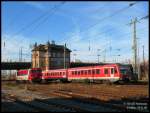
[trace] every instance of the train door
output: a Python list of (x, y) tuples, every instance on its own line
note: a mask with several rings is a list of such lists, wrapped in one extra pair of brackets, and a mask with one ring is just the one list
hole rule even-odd
[(115, 71), (114, 73), (114, 68), (110, 68), (110, 77), (114, 77)]

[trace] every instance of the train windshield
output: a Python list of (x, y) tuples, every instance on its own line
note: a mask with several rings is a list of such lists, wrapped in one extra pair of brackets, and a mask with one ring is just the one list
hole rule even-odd
[(126, 75), (128, 71), (127, 69), (122, 68), (121, 70), (120, 68), (120, 73), (124, 75)]

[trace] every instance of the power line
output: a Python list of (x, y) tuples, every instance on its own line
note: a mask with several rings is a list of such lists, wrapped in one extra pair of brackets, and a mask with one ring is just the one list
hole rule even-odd
[(51, 15), (48, 15), (44, 18), (43, 19), (40, 23), (35, 26), (33, 30), (28, 33), (29, 34), (34, 32), (36, 28), (37, 29), (43, 22), (46, 22), (49, 16), (50, 16), (57, 10), (58, 10), (58, 7), (59, 7), (65, 3), (64, 1), (63, 3), (58, 6), (53, 9), (53, 13), (51, 13)]
[[(49, 14), (47, 15), (47, 12), (49, 13), (48, 11), (49, 11), (49, 10), (45, 13), (44, 14), (40, 16), (29, 24), (24, 27), (14, 35), (14, 36), (18, 34), (28, 27), (30, 27), (35, 23), (37, 22), (44, 17), (46, 17), (44, 20), (48, 18)], [(65, 3), (65, 1), (64, 1), (62, 2), (61, 3), (61, 4), (57, 6), (54, 6), (51, 10), (55, 11), (58, 7), (61, 7), (59, 6)], [(20, 40), (23, 41), (25, 39)], [(43, 22), (43, 21), (42, 20), (42, 22)], [(38, 25), (39, 25), (39, 24), (38, 23)], [(12, 37), (13, 37), (13, 36), (12, 35)], [(12, 39), (12, 38), (11, 37), (11, 39)], [(17, 39), (17, 41), (18, 41), (18, 40)], [(19, 44), (19, 43), (18, 42), (18, 44)], [(21, 44), (21, 43), (20, 42), (20, 44)], [(17, 44), (17, 46), (18, 46), (18, 45)]]
[[(132, 3), (128, 5), (128, 6), (121, 9), (117, 11), (112, 14), (101, 19), (96, 23), (90, 26), (88, 27), (90, 28), (86, 28), (86, 31), (90, 29), (101, 22), (107, 19), (109, 19), (114, 16), (118, 14), (119, 13), (120, 13), (129, 8), (137, 3), (137, 2), (133, 3)], [(80, 32), (86, 32), (84, 30)], [(131, 4), (132, 4), (132, 5), (131, 6)]]
[(149, 17), (149, 15), (148, 15), (146, 16), (145, 16), (138, 20), (148, 19)]
[(131, 7), (137, 3), (139, 2), (133, 2), (135, 3), (131, 3), (127, 6), (119, 10), (118, 10), (112, 14), (101, 19), (99, 21), (85, 29), (85, 30), (80, 31), (80, 33), (85, 33), (83, 32), (87, 31), (92, 28), (96, 25), (103, 21), (107, 19), (109, 19), (114, 16), (117, 15), (117, 14), (122, 12), (126, 10)]
[[(46, 16), (48, 16), (46, 15), (50, 12), (49, 11), (53, 10), (58, 6), (54, 6), (54, 7), (47, 11), (43, 14), (34, 20), (30, 23), (24, 27), (14, 35), (17, 35), (18, 34), (27, 28), (31, 27), (32, 25), (38, 21)], [(64, 2), (63, 1), (63, 3), (64, 3)]]
[(14, 16), (14, 18), (12, 18), (10, 22), (9, 22), (7, 26), (9, 27), (13, 25), (11, 24), (13, 24), (17, 21), (16, 20), (18, 17), (19, 16), (25, 12), (26, 10), (26, 8), (22, 9), (24, 10), (19, 10), (19, 13)]
[[(14, 33), (14, 35), (12, 37), (13, 37), (19, 34), (23, 31), (24, 31), (28, 28), (30, 27), (35, 23), (39, 21), (40, 21), (40, 19), (44, 18), (46, 16), (48, 16), (46, 15), (50, 12), (49, 11), (53, 10), (58, 6), (54, 6), (54, 7), (47, 11), (43, 14), (38, 17), (25, 26), (21, 28), (18, 32)], [(60, 3), (62, 4), (66, 3), (64, 2)], [(11, 38), (11, 39), (12, 39), (13, 38)]]

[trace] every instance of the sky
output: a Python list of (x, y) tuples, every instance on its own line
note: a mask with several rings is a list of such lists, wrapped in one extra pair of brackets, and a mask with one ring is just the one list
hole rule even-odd
[[(136, 34), (138, 42), (139, 54), (139, 58), (142, 62), (142, 47), (144, 44), (145, 59), (148, 59), (149, 49), (148, 50), (149, 42), (148, 33), (149, 29), (148, 25), (148, 19), (140, 19), (148, 15), (148, 2), (144, 1), (136, 2), (134, 1), (130, 2), (124, 1), (126, 2), (89, 2), (91, 1), (83, 2), (67, 2), (51, 2), (47, 1), (43, 2), (35, 2), (28, 1), (14, 2), (6, 2), (2, 2), (2, 21), (1, 19), (2, 31), (1, 48), (2, 52), (1, 56), (3, 61), (19, 61), (19, 51), (22, 47), (24, 61), (31, 61), (31, 52), (32, 46), (36, 41), (38, 45), (39, 44), (46, 44), (49, 39), (50, 43), (53, 39), (57, 45), (62, 45), (67, 44), (67, 46), (71, 51), (71, 61), (80, 60), (84, 62), (98, 62), (98, 54), (99, 56), (99, 61), (102, 62), (105, 60), (107, 62), (123, 62), (127, 61), (132, 60), (133, 53), (131, 48), (133, 41), (133, 24), (129, 25), (133, 19), (137, 18), (138, 22), (136, 24)], [(135, 3), (135, 4), (129, 7), (130, 3)]]

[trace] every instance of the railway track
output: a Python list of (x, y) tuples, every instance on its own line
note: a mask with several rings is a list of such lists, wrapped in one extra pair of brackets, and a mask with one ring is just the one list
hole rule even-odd
[[(106, 99), (103, 98), (113, 97), (111, 98), (121, 98), (121, 94), (123, 94), (122, 92), (118, 95), (116, 90), (113, 92), (112, 88), (110, 88), (111, 90), (110, 92), (101, 90), (97, 88), (96, 90), (96, 94), (95, 96), (94, 96), (89, 93), (85, 93), (90, 91), (89, 88), (81, 93), (82, 92), (77, 92), (79, 91), (68, 89), (70, 88), (64, 89), (67, 87), (58, 87), (57, 89), (51, 88), (51, 91), (48, 87), (47, 89), (47, 85), (41, 85), (35, 84), (37, 85), (28, 85), (29, 87), (28, 86), (27, 92), (25, 91), (28, 95), (26, 95), (27, 97), (21, 96), (15, 95), (17, 96), (12, 96), (8, 95), (8, 97), (10, 97), (14, 99), (14, 102), (21, 106), (23, 106), (22, 109), (26, 109), (24, 107), (28, 108), (29, 110), (27, 111), (42, 111), (55, 112), (59, 111), (70, 112), (90, 112), (113, 111), (138, 111), (140, 110), (132, 109), (127, 109), (126, 105), (123, 104), (121, 100), (117, 102), (113, 102), (101, 101)], [(130, 102), (134, 101), (135, 103), (135, 100), (127, 99), (122, 100), (126, 102)], [(134, 90), (130, 91), (129, 89), (129, 93), (136, 93), (136, 91), (134, 92)], [(35, 96), (39, 93), (40, 93), (41, 97), (39, 96)], [(147, 102), (145, 101), (136, 101), (139, 102)], [(49, 98), (44, 98), (44, 96), (48, 97)], [(91, 92), (95, 90), (91, 89)], [(32, 95), (34, 92), (36, 95)], [(11, 90), (9, 93), (10, 93), (13, 91)], [(20, 93), (23, 95), (24, 95), (24, 93)], [(99, 97), (97, 96), (96, 96), (98, 93)], [(84, 87), (81, 88), (84, 89)], [(4, 93), (3, 91), (2, 95)], [(6, 94), (8, 93), (6, 92), (5, 92)], [(43, 90), (42, 92), (40, 91)]]
[[(90, 107), (89, 103), (88, 105), (86, 104), (82, 104), (78, 102), (75, 102), (71, 100), (61, 99), (44, 99), (34, 98), (34, 99), (29, 97), (27, 100), (26, 97), (23, 99), (18, 96), (19, 97), (12, 95), (8, 94), (6, 95), (5, 93), (5, 99), (13, 100), (13, 102), (19, 104), (20, 108), (25, 109), (27, 110), (25, 111), (42, 111), (55, 112), (59, 112), (61, 111), (66, 112), (70, 111), (68, 112), (91, 112), (96, 110), (88, 107)], [(98, 112), (98, 110), (102, 111), (99, 109), (97, 109)], [(22, 107), (23, 106), (25, 107)]]
[[(55, 91), (54, 94), (58, 95), (63, 97), (63, 96), (67, 97), (71, 96), (69, 97), (80, 102), (85, 103), (89, 103), (93, 105), (97, 105), (105, 107), (108, 109), (109, 108), (113, 110), (111, 111), (132, 111), (136, 112), (134, 111), (138, 112), (141, 110), (139, 109), (130, 109), (126, 107), (128, 106), (124, 105), (125, 104), (121, 102), (117, 102), (113, 103), (115, 102), (110, 102), (108, 103), (104, 101), (101, 101), (97, 99), (92, 97), (92, 96), (87, 95), (83, 95), (70, 92), (60, 91)], [(128, 99), (124, 98), (123, 101), (127, 103), (132, 102), (137, 103), (141, 102), (148, 103), (148, 99), (147, 101), (148, 98), (144, 98), (144, 100), (138, 100)]]
[[(13, 100), (13, 102), (19, 104), (17, 105), (22, 106), (19, 108), (26, 109), (26, 111), (40, 111), (57, 112), (63, 111), (66, 112), (93, 112), (98, 111), (96, 112), (105, 111), (122, 111), (121, 109), (117, 109), (112, 107), (111, 108), (105, 105), (105, 106), (101, 104), (97, 105), (99, 104), (92, 103), (88, 101), (83, 101), (81, 98), (72, 96), (72, 95), (61, 93), (63, 92), (58, 92), (54, 91), (56, 92), (51, 93), (51, 95), (58, 95), (54, 97), (56, 98), (50, 99), (43, 99), (35, 97), (34, 96), (34, 100), (32, 97), (23, 97), (25, 98), (16, 95), (8, 94), (5, 93), (3, 97), (3, 98), (11, 100)], [(59, 98), (58, 100), (58, 96), (64, 98)]]

